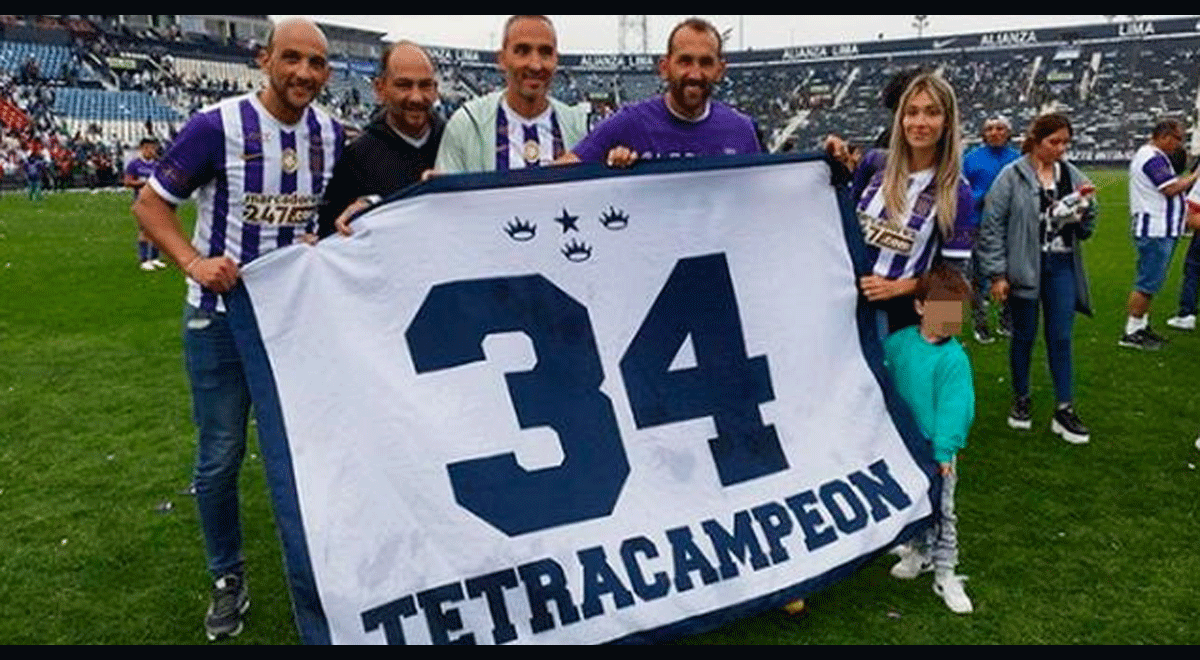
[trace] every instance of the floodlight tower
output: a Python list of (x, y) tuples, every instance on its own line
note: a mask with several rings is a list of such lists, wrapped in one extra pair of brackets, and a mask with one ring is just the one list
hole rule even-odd
[(635, 52), (641, 54), (649, 54), (648, 15), (619, 15), (619, 51), (623, 54), (629, 54)]

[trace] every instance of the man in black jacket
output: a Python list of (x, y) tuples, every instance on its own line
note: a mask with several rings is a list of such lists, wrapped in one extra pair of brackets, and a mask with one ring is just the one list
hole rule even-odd
[(348, 218), (383, 197), (419, 181), (424, 172), (433, 168), (445, 125), (432, 111), (438, 92), (434, 66), (425, 52), (416, 43), (401, 41), (387, 48), (381, 57), (380, 71), (373, 84), (383, 111), (345, 151), (335, 167), (332, 178), (325, 192), (319, 215), (318, 234), (322, 239), (338, 231), (349, 234)]

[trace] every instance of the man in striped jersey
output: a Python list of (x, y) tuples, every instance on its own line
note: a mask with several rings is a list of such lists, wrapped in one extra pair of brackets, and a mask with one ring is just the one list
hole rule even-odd
[(435, 164), (435, 172), (443, 174), (474, 172), (508, 171), (549, 165), (576, 146), (587, 133), (587, 110), (570, 106), (550, 96), (558, 61), (557, 35), (551, 20), (544, 15), (514, 15), (505, 22), (502, 47), (497, 56), (498, 65), (505, 73), (507, 84), (505, 88), (470, 101), (452, 115), (445, 129)]
[[(209, 640), (239, 634), (249, 602), (245, 585), (238, 503), (237, 479), (245, 448), (250, 397), (221, 296), (237, 284), (240, 267), (266, 253), (292, 244), (314, 231), (316, 209), (345, 139), (341, 125), (311, 104), (330, 76), (327, 39), (316, 25), (304, 19), (290, 19), (277, 24), (258, 61), (268, 84), (259, 92), (228, 99), (200, 111), (188, 122), (133, 206), (142, 228), (189, 277), (183, 338), (199, 438), (194, 480), (209, 569), (215, 581), (205, 626)], [(185, 239), (175, 209), (195, 191), (199, 208), (193, 241)]]
[(1180, 176), (1176, 174), (1168, 156), (1181, 146), (1184, 138), (1182, 125), (1176, 120), (1168, 119), (1159, 122), (1155, 127), (1150, 141), (1137, 151), (1130, 165), (1129, 188), (1132, 234), (1138, 253), (1136, 282), (1128, 301), (1128, 320), (1119, 346), (1144, 350), (1158, 350), (1166, 341), (1152, 331), (1149, 324), (1149, 313), (1152, 299), (1164, 284), (1176, 245), (1182, 233), (1186, 211), (1184, 195), (1197, 180), (1197, 173)]

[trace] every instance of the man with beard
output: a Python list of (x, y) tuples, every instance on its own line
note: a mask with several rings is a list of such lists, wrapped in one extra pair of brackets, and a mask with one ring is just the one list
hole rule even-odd
[[(328, 43), (322, 31), (308, 19), (293, 18), (278, 23), (257, 60), (268, 81), (262, 91), (228, 99), (194, 114), (156, 168), (132, 208), (144, 232), (189, 278), (184, 321), (185, 363), (191, 383), (194, 418), (199, 430), (194, 482), (201, 526), (205, 536), (207, 565), (213, 580), (212, 599), (203, 625), (210, 640), (239, 635), (249, 604), (240, 526), (238, 478), (245, 452), (251, 395), (222, 296), (238, 285), (241, 267), (268, 253), (293, 244), (315, 229), (316, 209), (345, 139), (342, 126), (311, 104), (329, 79)], [(176, 209), (195, 192), (197, 197), (194, 239), (186, 239)]]
[(667, 93), (624, 108), (617, 114), (601, 124), (560, 162), (606, 162), (611, 166), (626, 167), (641, 159), (701, 157), (760, 153), (762, 149), (753, 120), (731, 108), (711, 99), (714, 88), (723, 75), (726, 65), (722, 57), (722, 37), (711, 23), (699, 18), (689, 18), (675, 27), (670, 34), (667, 54), (659, 62), (659, 74), (668, 84)]
[(502, 47), (498, 54), (498, 66), (506, 73), (507, 85), (505, 89), (468, 102), (453, 115), (447, 124), (435, 166), (438, 174), (472, 172), (505, 171), (549, 165), (560, 158), (586, 135), (587, 110), (569, 106), (549, 96), (558, 62), (557, 36), (550, 19), (540, 15), (516, 15), (506, 21)]
[(444, 123), (431, 110), (439, 94), (434, 66), (427, 54), (415, 43), (402, 41), (387, 48), (381, 57), (379, 73), (373, 84), (383, 112), (345, 152), (334, 168), (333, 177), (324, 195), (318, 222), (318, 235), (323, 238), (337, 231), (349, 235), (348, 219), (379, 199), (420, 181), (422, 173), (433, 168), (444, 130)]

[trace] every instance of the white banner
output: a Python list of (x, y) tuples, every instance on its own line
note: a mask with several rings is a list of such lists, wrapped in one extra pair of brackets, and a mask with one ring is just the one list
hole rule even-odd
[(855, 286), (856, 222), (841, 212), (823, 160), (757, 158), (714, 164), (646, 164), (625, 175), (588, 167), (502, 176), (449, 177), (356, 219), (354, 236), (282, 250), (253, 263), (243, 274), (267, 363), (250, 366), (263, 441), (287, 454), (270, 465), (304, 640), (340, 643), (581, 643), (656, 640), (706, 629), (806, 594), (844, 576), (929, 520), (934, 464), (882, 374), (881, 352)]

